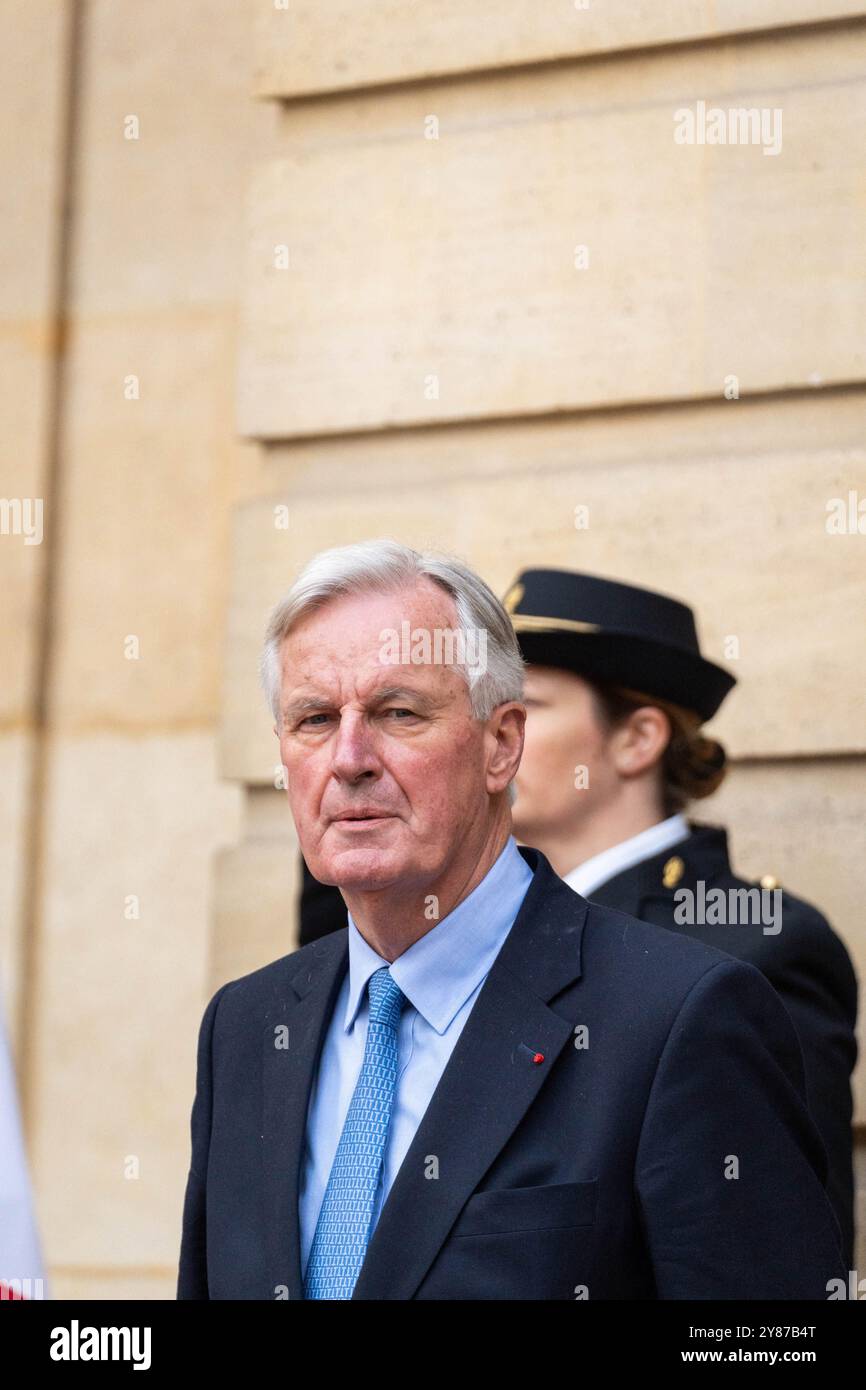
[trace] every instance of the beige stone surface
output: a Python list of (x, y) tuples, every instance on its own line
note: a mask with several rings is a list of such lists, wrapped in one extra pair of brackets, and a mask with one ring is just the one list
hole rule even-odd
[[(55, 678), (51, 692), (51, 718), (57, 729), (200, 727), (216, 718), (219, 702), (220, 664), (230, 510), (245, 455), (233, 439), (229, 385), (233, 369), (233, 337), (230, 313), (205, 308), (155, 314), (149, 321), (135, 314), (81, 323), (71, 366), (67, 422), (69, 446), (62, 483), (63, 541), (55, 636)], [(140, 378), (140, 399), (124, 399), (124, 378), (132, 372)], [(137, 655), (128, 656), (127, 638), (137, 639)]]
[[(438, 84), (288, 109), (283, 130), (284, 157), (264, 161), (252, 181), (243, 328), (239, 357), (239, 423), (242, 433), (266, 438), (722, 395), (733, 376), (741, 395), (818, 382), (851, 382), (864, 377), (864, 250), (857, 212), (866, 156), (866, 27), (784, 39), (677, 50), (643, 61), (595, 61), (577, 70), (539, 69), (467, 84)], [(699, 102), (783, 110), (781, 152), (769, 157), (756, 145), (680, 145), (674, 142), (675, 113)], [(588, 247), (588, 268), (575, 269), (575, 247)], [(429, 116), (439, 122), (439, 139), (424, 139)]]
[[(257, 466), (252, 451), (233, 436), (235, 310), (243, 240), (242, 192), (252, 151), (266, 152), (275, 113), (250, 99), (249, 9), (230, 0), (83, 5), (72, 194), (65, 222), (56, 218), (63, 25), (69, 5), (29, 6), (2, 1), (0, 23), (9, 80), (0, 97), (0, 167), (9, 231), (0, 250), (0, 428), (7, 430), (8, 492), (35, 490), (44, 464), (46, 382), (53, 345), (47, 330), (55, 256), (62, 236), (70, 261), (60, 419), (60, 490), (42, 548), (0, 546), (4, 594), (12, 597), (10, 630), (0, 650), (8, 680), (0, 715), (11, 729), (27, 721), (33, 633), (51, 623), (48, 788), (38, 810), (46, 819), (35, 976), (5, 986), (14, 1005), (26, 987), (32, 1025), (22, 1066), (37, 1203), (47, 1257), (68, 1290), (102, 1298), (123, 1287), (127, 1296), (173, 1296), (199, 1022), (207, 998), (213, 854), (239, 837), (240, 792), (216, 778), (212, 726), (218, 706), (228, 512)], [(24, 813), (24, 743), (5, 741), (4, 906), (17, 913), (22, 877), (20, 836)], [(38, 610), (37, 573), (49, 544), (55, 548), (58, 586), (50, 615)], [(3, 964), (19, 958), (21, 922), (4, 915)], [(141, 921), (124, 919), (124, 897), (141, 895)], [(126, 661), (123, 640), (133, 633), (141, 642), (140, 661)], [(140, 400), (124, 400), (125, 377), (139, 378)], [(126, 1154), (142, 1162), (138, 1180), (124, 1176)], [(139, 121), (138, 140), (123, 139), (131, 115)]]
[(21, 732), (0, 735), (0, 864), (0, 993), (2, 997), (2, 1011), (10, 1044), (17, 1063), (21, 1060), (17, 1049), (20, 1012), (23, 1007), (27, 983), (22, 977), (20, 970), (23, 950), (21, 908), (27, 870), (24, 854), (28, 829), (27, 812), (33, 743), (31, 735)]
[(27, 544), (23, 535), (0, 534), (0, 589), (3, 599), (3, 621), (0, 625), (0, 724), (24, 725), (31, 719), (42, 578), (46, 547), (55, 520), (44, 504), (46, 457), (54, 347), (55, 273), (59, 233), (60, 159), (69, 5), (63, 0), (42, 7), (23, 0), (2, 0), (0, 7), (0, 48), (3, 76), (0, 86), (0, 287), (0, 497), (43, 501), (43, 544)]
[[(509, 485), (528, 471), (542, 483), (547, 469), (557, 472), (570, 463), (585, 469), (597, 463), (602, 469), (643, 461), (650, 469), (673, 458), (691, 459), (696, 489), (710, 484), (719, 454), (753, 452), (757, 466), (772, 454), (835, 448), (855, 458), (866, 433), (866, 389), (812, 388), (785, 396), (581, 412), (578, 418), (565, 416), (540, 420), (492, 420), (424, 429), (396, 428), (377, 433), (271, 442), (263, 451), (264, 465), (258, 479), (258, 495), (280, 494), (287, 501), (331, 496), (336, 525), (343, 525), (354, 496), (361, 491), (401, 491), (423, 486), (429, 499), (435, 499), (438, 486), (468, 476)], [(536, 490), (525, 499), (543, 502), (543, 490)], [(348, 508), (341, 505), (343, 490), (349, 499)]]
[[(58, 741), (51, 758), (52, 776), (48, 802), (44, 909), (37, 961), (37, 1023), (30, 1050), (33, 1129), (33, 1167), (48, 1260), (63, 1266), (166, 1266), (177, 1259), (183, 1190), (189, 1161), (189, 1116), (194, 1093), (197, 1033), (208, 994), (207, 970), (212, 856), (217, 849), (235, 843), (240, 831), (239, 792), (218, 781), (209, 735), (128, 738), (95, 733), (92, 737)], [(138, 900), (138, 919), (126, 917), (133, 894)]]
[[(171, 0), (152, 0), (145, 5), (107, 0), (91, 0), (85, 22), (87, 78), (81, 90), (72, 310), (85, 315), (154, 313), (197, 305), (231, 312), (243, 239), (242, 208), (243, 182), (250, 159), (268, 148), (275, 116), (272, 107), (249, 100), (251, 7), (232, 0), (194, 0), (179, 6)], [(137, 138), (126, 138), (136, 133), (128, 118), (138, 120)]]
[[(88, 7), (84, 28), (87, 80), (82, 82), (70, 299), (71, 334), (65, 393), (56, 654), (50, 713), (57, 729), (200, 727), (216, 718), (229, 513), (252, 455), (235, 438), (233, 403), (235, 311), (243, 243), (243, 189), (251, 154), (268, 148), (274, 113), (249, 99), (249, 9), (226, 0), (177, 6), (166, 0), (142, 6), (99, 1)], [(125, 637), (139, 639), (140, 659), (126, 659)], [(124, 138), (131, 118), (138, 122), (137, 139)], [(129, 398), (131, 378), (136, 377), (138, 398)]]
[(52, 1270), (51, 1297), (56, 1300), (93, 1301), (116, 1300), (136, 1303), (156, 1300), (175, 1301), (177, 1288), (177, 1259), (174, 1264), (150, 1269), (136, 1269), (128, 1272), (116, 1267), (95, 1268), (61, 1267)]
[(401, 0), (281, 0), (256, 6), (256, 89), (262, 94), (290, 96), (370, 84), (416, 80), (439, 74), (584, 56), (606, 51), (713, 38), (720, 35), (794, 25), (864, 13), (862, 0), (715, 0), (710, 5), (703, 0), (618, 0), (612, 4), (590, 0), (563, 0), (541, 4), (536, 0), (426, 0), (408, 5)]
[(819, 760), (736, 765), (717, 794), (703, 802), (694, 803), (689, 814), (696, 820), (727, 825), (733, 868), (748, 879), (773, 874), (783, 888), (814, 903), (823, 912), (847, 948), (859, 980), (862, 998), (858, 1029), (861, 1056), (854, 1074), (855, 1123), (866, 1126), (866, 925), (862, 905), (866, 891), (866, 866), (863, 855), (863, 826), (866, 821), (866, 785), (862, 758), (831, 758)]
[(21, 344), (33, 350), (39, 346), (40, 322), (52, 303), (54, 264), (58, 243), (60, 156), (63, 140), (65, 71), (70, 5), (64, 0), (40, 8), (24, 0), (0, 0), (0, 51), (3, 55), (3, 80), (0, 101), (3, 119), (0, 123), (0, 207), (3, 213), (4, 234), (0, 246), (0, 297), (5, 337), (16, 334)]
[[(854, 636), (864, 601), (863, 535), (827, 535), (827, 501), (856, 489), (866, 498), (866, 455), (863, 444), (865, 394), (850, 393), (778, 403), (733, 402), (688, 410), (600, 415), (593, 420), (506, 425), (398, 436), (283, 448), (276, 457), (271, 494), (240, 509), (235, 522), (220, 758), (225, 775), (253, 784), (270, 782), (276, 744), (256, 674), (267, 611), (290, 585), (299, 567), (318, 549), (380, 535), (463, 554), (501, 594), (521, 567), (538, 564), (595, 571), (683, 596), (697, 611), (702, 644), (709, 657), (729, 666), (740, 681), (714, 725), (736, 756), (843, 752), (866, 748), (863, 644)], [(575, 529), (575, 507), (588, 508), (588, 529)], [(288, 507), (288, 529), (275, 527), (275, 507)], [(740, 643), (736, 660), (724, 655), (728, 637)]]
[(227, 980), (235, 979), (279, 959), (298, 947), (297, 901), (300, 888), (298, 843), (284, 790), (260, 788), (247, 792), (247, 803), (269, 803), (254, 805), (243, 842), (219, 854), (214, 871), (214, 902), (209, 974), (211, 993)]

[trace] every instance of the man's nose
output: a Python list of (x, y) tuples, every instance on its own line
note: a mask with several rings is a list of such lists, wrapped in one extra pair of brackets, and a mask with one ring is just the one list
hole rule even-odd
[(375, 745), (374, 734), (363, 714), (357, 711), (345, 711), (341, 716), (338, 729), (332, 745), (332, 771), (341, 780), (354, 781), (363, 776), (379, 776), (381, 765)]

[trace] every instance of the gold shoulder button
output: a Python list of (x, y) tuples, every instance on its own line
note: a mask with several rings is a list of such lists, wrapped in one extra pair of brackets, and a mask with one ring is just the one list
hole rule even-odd
[(780, 887), (779, 880), (773, 874), (764, 874), (760, 880), (760, 888), (767, 890), (774, 890)]
[(685, 868), (684, 861), (678, 856), (673, 856), (667, 860), (663, 867), (662, 876), (663, 885), (667, 888), (673, 888), (678, 884), (684, 874)]

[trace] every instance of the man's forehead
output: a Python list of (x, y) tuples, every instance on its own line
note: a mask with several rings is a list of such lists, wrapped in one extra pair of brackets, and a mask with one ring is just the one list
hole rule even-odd
[(418, 696), (447, 698), (458, 687), (465, 685), (465, 678), (453, 663), (413, 659), (410, 650), (406, 653), (408, 660), (394, 659), (393, 653), (386, 661), (379, 645), (374, 652), (354, 647), (336, 652), (328, 647), (295, 654), (286, 641), (283, 648), (282, 689), (284, 707), (305, 701), (325, 700), (338, 704), (354, 701), (371, 702), (394, 690), (408, 693), (417, 692)]
[(318, 688), (324, 685), (367, 692), (393, 685), (423, 687), (432, 673), (429, 663), (385, 661), (378, 654), (361, 651), (333, 653), (325, 650), (303, 654), (302, 659), (296, 660), (287, 645), (283, 654), (283, 686)]
[(312, 704), (342, 705), (354, 703), (371, 704), (387, 698), (409, 698), (415, 695), (426, 700), (442, 693), (438, 686), (434, 688), (418, 667), (410, 668), (395, 666), (366, 675), (359, 673), (352, 679), (329, 679), (325, 672), (322, 679), (310, 678), (300, 680), (295, 683), (287, 680), (284, 695), (284, 706), (294, 708)]
[(371, 641), (363, 634), (348, 632), (341, 637), (321, 633), (319, 640), (307, 638), (299, 641), (293, 641), (293, 634), (289, 634), (282, 642), (281, 663), (285, 679), (319, 679), (330, 674), (354, 673), (366, 678), (384, 669), (383, 655), (386, 650), (384, 641), (377, 632)]

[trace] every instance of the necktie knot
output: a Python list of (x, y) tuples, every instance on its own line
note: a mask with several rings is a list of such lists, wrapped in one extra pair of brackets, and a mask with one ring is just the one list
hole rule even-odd
[(368, 982), (368, 988), (370, 1004), (370, 1021), (397, 1030), (403, 1006), (406, 1002), (406, 997), (390, 973), (389, 967), (382, 967), (371, 976)]

